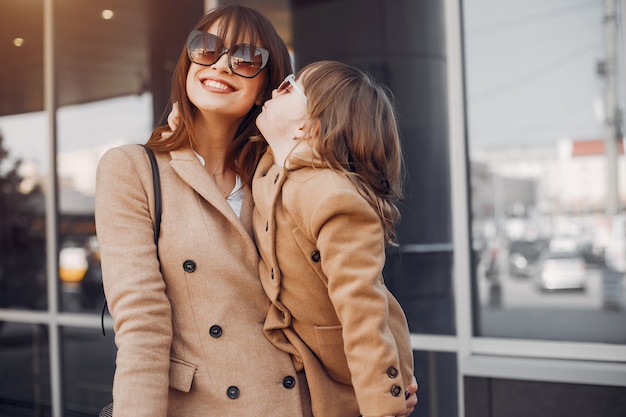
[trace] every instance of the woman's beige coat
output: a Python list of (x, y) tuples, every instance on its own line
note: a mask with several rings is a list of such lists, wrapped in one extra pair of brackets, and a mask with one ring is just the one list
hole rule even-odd
[[(405, 391), (413, 376), (413, 358), (406, 319), (400, 305), (383, 284), (382, 270), (385, 260), (385, 246), (382, 225), (375, 211), (359, 193), (346, 176), (321, 167), (301, 166), (288, 170), (273, 164), (272, 154), (268, 151), (258, 166), (253, 183), (255, 206), (253, 221), (257, 245), (263, 259), (260, 265), (260, 276), (265, 290), (273, 303), (265, 323), (265, 331), (275, 344), (293, 355), (304, 368), (310, 390), (314, 416), (324, 417), (344, 417), (394, 415), (405, 410)], [(313, 160), (310, 155), (299, 155), (306, 160)]]
[(258, 278), (258, 255), (251, 236), (252, 195), (247, 186), (240, 221), (192, 151), (182, 150), (157, 155), (161, 179), (163, 214), (158, 248), (161, 270), (156, 255), (153, 234), (154, 198), (150, 164), (144, 149), (137, 145), (127, 145), (107, 151), (100, 161), (97, 174), (96, 224), (101, 253), (104, 287), (110, 311), (114, 319), (115, 339), (118, 349), (113, 389), (114, 417), (216, 416), (223, 417), (277, 416), (290, 417), (302, 415), (298, 378), (289, 355), (275, 348), (263, 334), (262, 328), (269, 304)]

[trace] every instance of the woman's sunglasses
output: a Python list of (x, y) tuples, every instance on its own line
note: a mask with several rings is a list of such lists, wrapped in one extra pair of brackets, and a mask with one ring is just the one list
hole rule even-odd
[(235, 74), (247, 78), (254, 78), (267, 65), (269, 58), (269, 51), (259, 47), (253, 48), (248, 44), (238, 44), (231, 48), (224, 47), (222, 39), (213, 34), (201, 31), (192, 31), (188, 37), (187, 42), (187, 50), (190, 61), (198, 65), (209, 66), (214, 64), (220, 59), (222, 55), (227, 54), (229, 68)]

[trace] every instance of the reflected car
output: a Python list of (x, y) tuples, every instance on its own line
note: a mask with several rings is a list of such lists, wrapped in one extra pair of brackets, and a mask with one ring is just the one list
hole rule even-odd
[(585, 290), (586, 284), (586, 267), (584, 259), (579, 252), (549, 252), (543, 256), (541, 267), (541, 271), (537, 277), (537, 286), (544, 291), (569, 290)]
[(542, 241), (526, 241), (518, 240), (509, 242), (509, 250), (508, 265), (511, 276), (528, 278), (534, 276), (538, 273), (539, 269), (540, 254), (545, 245)]

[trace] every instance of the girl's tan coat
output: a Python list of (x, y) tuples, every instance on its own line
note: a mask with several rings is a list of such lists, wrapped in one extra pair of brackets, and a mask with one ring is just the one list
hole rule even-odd
[[(382, 270), (385, 260), (385, 246), (382, 226), (377, 214), (345, 176), (321, 167), (301, 166), (288, 170), (273, 164), (272, 154), (268, 151), (257, 168), (253, 184), (255, 206), (253, 221), (257, 245), (264, 262), (260, 262), (260, 275), (265, 291), (273, 302), (265, 326), (266, 333), (277, 346), (292, 353), (305, 369), (315, 416), (340, 417), (395, 415), (405, 410), (405, 391), (413, 376), (413, 358), (406, 318), (399, 304), (383, 284)], [(304, 160), (313, 160), (311, 155), (299, 155)]]
[(153, 235), (153, 186), (150, 165), (145, 151), (138, 145), (126, 145), (107, 151), (100, 161), (97, 174), (96, 225), (101, 254), (104, 287), (116, 334), (115, 339), (118, 349), (113, 391), (115, 417), (222, 416), (302, 416), (299, 386), (286, 389), (285, 378), (297, 376), (289, 356), (271, 345), (261, 331), (269, 304), (258, 279), (258, 255), (251, 236), (252, 196), (247, 186), (240, 221), (191, 150), (181, 150), (157, 155), (161, 179), (163, 214), (158, 248), (161, 270), (156, 256)]

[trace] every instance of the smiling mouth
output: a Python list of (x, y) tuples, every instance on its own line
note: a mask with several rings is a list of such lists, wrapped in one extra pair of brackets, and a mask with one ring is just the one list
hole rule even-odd
[(232, 88), (225, 84), (218, 81), (209, 79), (206, 79), (201, 81), (204, 86), (224, 91), (232, 90), (230, 89)]

